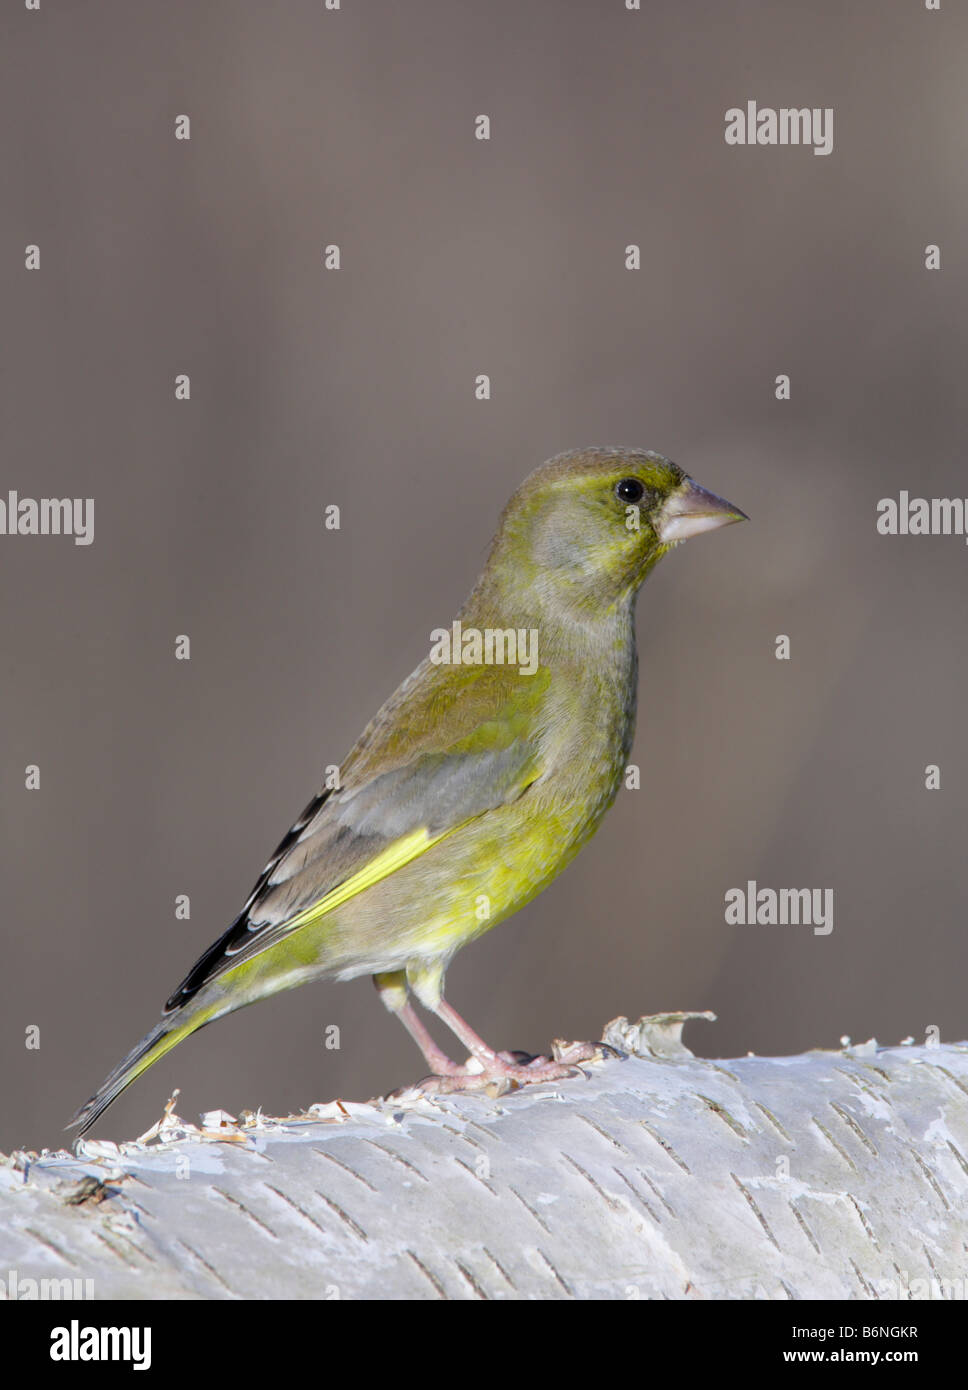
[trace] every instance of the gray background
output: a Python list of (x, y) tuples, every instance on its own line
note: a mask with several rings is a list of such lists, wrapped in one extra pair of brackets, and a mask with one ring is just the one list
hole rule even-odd
[[(0, 494), (95, 496), (95, 543), (0, 536), (0, 832), (4, 943), (0, 1001), (3, 1147), (59, 1145), (63, 1121), (153, 1020), (170, 988), (238, 910), (269, 851), (380, 702), (418, 661), (473, 582), (500, 507), (525, 473), (550, 453), (595, 442), (656, 447), (749, 512), (753, 523), (692, 542), (658, 568), (639, 601), (641, 792), (623, 792), (599, 836), (537, 903), (456, 958), (448, 997), (494, 1045), (541, 1049), (553, 1035), (594, 1036), (608, 1017), (680, 1007), (716, 1009), (720, 1023), (693, 1026), (691, 1044), (706, 1055), (799, 1051), (840, 1037), (965, 1036), (965, 542), (958, 537), (880, 538), (875, 503), (898, 492), (965, 496), (965, 17), (952, 2), (933, 15), (911, 0), (655, 4), (426, 0), (409, 3), (231, 0), (43, 1), (39, 14), (5, 5), (0, 25), (3, 156)], [(420, 1058), (364, 980), (285, 994), (199, 1032), (126, 1094), (96, 1131), (120, 1139), (148, 1126), (176, 1084), (183, 1115), (262, 1104), (274, 1114), (330, 1097), (365, 1098), (422, 1075)], [(835, 108), (833, 153), (725, 145), (723, 112), (744, 103)], [(723, 924), (723, 893), (746, 882), (834, 889), (835, 931)], [(340, 243), (344, 269), (324, 271), (322, 247)], [(944, 269), (925, 272), (923, 247), (940, 243)], [(192, 401), (174, 401), (176, 373), (192, 375)], [(493, 400), (474, 400), (476, 373), (491, 374)], [(925, 764), (941, 764), (942, 791), (924, 790)], [(23, 270), (24, 245), (41, 245), (41, 271)], [(623, 269), (627, 243), (642, 245), (642, 271)], [(175, 894), (191, 894), (191, 921), (174, 921)], [(792, 375), (792, 401), (774, 400), (777, 373)], [(322, 529), (329, 502), (342, 506), (342, 531)], [(192, 661), (174, 661), (176, 634), (191, 635)], [(479, 111), (493, 120), (489, 144), (472, 138)], [(793, 660), (774, 660), (776, 634), (791, 635)], [(41, 790), (24, 791), (25, 764), (41, 765)], [(191, 142), (173, 139), (177, 114), (191, 115)], [(40, 1026), (40, 1051), (23, 1046), (29, 1024)], [(322, 1045), (335, 1022), (342, 1050)]]

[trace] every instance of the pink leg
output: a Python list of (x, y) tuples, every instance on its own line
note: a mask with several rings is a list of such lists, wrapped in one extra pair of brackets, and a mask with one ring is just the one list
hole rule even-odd
[(589, 1043), (555, 1044), (555, 1058), (536, 1057), (522, 1064), (510, 1053), (496, 1053), (441, 996), (433, 1011), (447, 1025), (483, 1068), (481, 1073), (468, 1073), (464, 1067), (447, 1074), (448, 1078), (439, 1089), (446, 1090), (467, 1089), (496, 1080), (526, 1084), (531, 1082), (553, 1080), (575, 1075), (575, 1063), (592, 1060), (602, 1053), (597, 1045)]
[(406, 976), (402, 970), (374, 975), (374, 983), (386, 1008), (398, 1017), (420, 1050), (432, 1072), (440, 1076), (463, 1075), (464, 1068), (453, 1062), (438, 1046), (409, 1001)]
[(471, 1055), (483, 1063), (494, 1062), (497, 1058), (497, 1054), (470, 1026), (442, 996), (433, 1012), (446, 1024)]
[(402, 1008), (394, 1011), (422, 1053), (433, 1074), (440, 1076), (459, 1076), (465, 1074), (465, 1068), (453, 1062), (438, 1046), (408, 1000)]
[(574, 1076), (576, 1063), (592, 1060), (602, 1055), (603, 1048), (591, 1043), (554, 1044), (554, 1057), (527, 1058), (527, 1054), (496, 1053), (441, 996), (434, 1001), (435, 991), (426, 991), (425, 1004), (443, 1021), (468, 1051), (477, 1065), (472, 1067), (455, 1064), (436, 1043), (409, 1001), (406, 974), (399, 971), (375, 975), (374, 981), (386, 1007), (397, 1016), (421, 1051), (433, 1074), (418, 1086), (421, 1091), (440, 1092), (480, 1089), (497, 1082), (505, 1089), (512, 1083), (520, 1085)]

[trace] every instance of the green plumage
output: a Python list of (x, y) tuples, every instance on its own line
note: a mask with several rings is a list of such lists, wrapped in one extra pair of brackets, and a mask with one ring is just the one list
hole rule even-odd
[[(660, 557), (687, 535), (741, 518), (743, 514), (690, 482), (675, 464), (646, 451), (601, 449), (561, 456), (532, 473), (503, 513), (485, 570), (458, 616), (464, 631), (522, 630), (537, 635), (537, 663), (531, 675), (512, 665), (436, 664), (427, 656), (374, 717), (341, 766), (339, 788), (315, 798), (274, 854), (235, 924), (203, 956), (168, 1002), (162, 1021), (122, 1062), (73, 1121), (85, 1130), (126, 1085), (184, 1037), (222, 1014), (314, 978), (348, 979), (364, 974), (407, 980), (425, 1007), (439, 1009), (445, 966), (457, 950), (531, 900), (562, 870), (594, 832), (619, 788), (634, 733), (637, 675), (633, 608), (640, 583)], [(397, 985), (385, 1001), (398, 1012), (407, 996)]]

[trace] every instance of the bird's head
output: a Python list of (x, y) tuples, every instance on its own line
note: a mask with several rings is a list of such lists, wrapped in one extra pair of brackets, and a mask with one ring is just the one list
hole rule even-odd
[(655, 563), (674, 546), (696, 534), (747, 518), (741, 510), (698, 485), (676, 464), (654, 452), (622, 448), (591, 448), (557, 456), (533, 471), (507, 504), (488, 567), (513, 568), (515, 582), (537, 587), (542, 596), (599, 612), (633, 595)]

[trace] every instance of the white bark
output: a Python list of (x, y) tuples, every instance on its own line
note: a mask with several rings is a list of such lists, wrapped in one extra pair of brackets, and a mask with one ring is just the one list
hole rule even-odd
[(873, 1044), (793, 1057), (711, 1061), (694, 1058), (678, 1041), (683, 1015), (662, 1019), (612, 1023), (605, 1037), (636, 1055), (589, 1065), (584, 1077), (509, 1093), (318, 1107), (306, 1117), (235, 1126), (216, 1113), (201, 1130), (169, 1118), (160, 1131), (131, 1145), (80, 1144), (78, 1153), (0, 1159), (0, 1295), (27, 1297), (44, 1280), (80, 1280), (83, 1297), (465, 1298), (844, 1298), (965, 1296), (968, 1223), (968, 1045), (880, 1048)]

